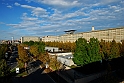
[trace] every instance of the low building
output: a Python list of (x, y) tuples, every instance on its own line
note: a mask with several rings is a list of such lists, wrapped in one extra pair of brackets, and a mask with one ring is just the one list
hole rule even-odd
[(72, 59), (73, 57), (73, 55), (69, 55), (63, 56), (61, 55), (57, 57), (57, 60), (63, 64), (69, 66), (75, 65), (74, 64), (74, 63)]
[(62, 52), (57, 52), (55, 53), (47, 53), (52, 57), (57, 56), (57, 60), (61, 63), (67, 66), (75, 65), (74, 64), (73, 59), (72, 61), (73, 56), (72, 52), (64, 52), (66, 53)]
[(54, 55), (59, 56), (63, 55), (61, 56), (73, 55), (72, 52), (55, 52), (53, 53), (47, 53), (50, 55)]
[(39, 42), (40, 41), (40, 37), (36, 36), (24, 36), (22, 37), (21, 38), (21, 43), (25, 42), (34, 41), (35, 43), (35, 41)]
[(57, 47), (45, 47), (45, 51), (52, 52), (58, 52), (59, 50), (59, 48)]

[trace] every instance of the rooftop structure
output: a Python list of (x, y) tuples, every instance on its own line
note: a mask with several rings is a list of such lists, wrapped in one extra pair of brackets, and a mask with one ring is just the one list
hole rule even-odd
[(77, 30), (69, 30), (67, 31), (63, 31), (67, 34), (75, 34), (73, 33)]

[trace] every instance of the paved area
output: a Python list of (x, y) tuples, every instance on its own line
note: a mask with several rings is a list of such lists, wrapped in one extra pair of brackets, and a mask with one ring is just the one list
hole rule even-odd
[(54, 83), (56, 82), (52, 80), (48, 75), (43, 72), (44, 69), (38, 68), (40, 69), (38, 69), (34, 72), (28, 75), (29, 76), (21, 77), (14, 77), (12, 78), (13, 82), (14, 83)]

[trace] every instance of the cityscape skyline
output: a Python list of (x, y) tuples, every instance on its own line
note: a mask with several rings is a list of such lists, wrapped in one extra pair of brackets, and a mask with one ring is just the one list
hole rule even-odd
[(72, 29), (77, 30), (77, 32), (82, 32), (91, 31), (91, 27), (95, 25), (95, 29), (98, 30), (110, 28), (115, 28), (124, 26), (124, 21), (123, 17), (124, 11), (124, 1), (122, 0), (97, 0), (93, 1), (89, 0), (90, 1), (85, 0), (81, 1), (82, 0), (72, 0), (74, 1), (68, 0), (40, 0), (42, 1), (37, 0), (33, 1), (34, 0), (1, 0), (0, 3), (0, 10), (2, 10), (2, 12), (0, 12), (0, 40), (4, 39), (9, 40), (11, 40), (13, 36), (15, 40), (16, 39), (20, 39), (22, 35), (23, 36), (37, 36), (42, 37), (48, 35), (59, 35), (64, 34), (64, 31)]

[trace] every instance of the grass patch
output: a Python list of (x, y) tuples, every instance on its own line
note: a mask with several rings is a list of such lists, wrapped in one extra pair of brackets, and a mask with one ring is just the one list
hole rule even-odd
[(28, 75), (27, 72), (23, 72), (16, 75), (19, 77), (27, 76)]

